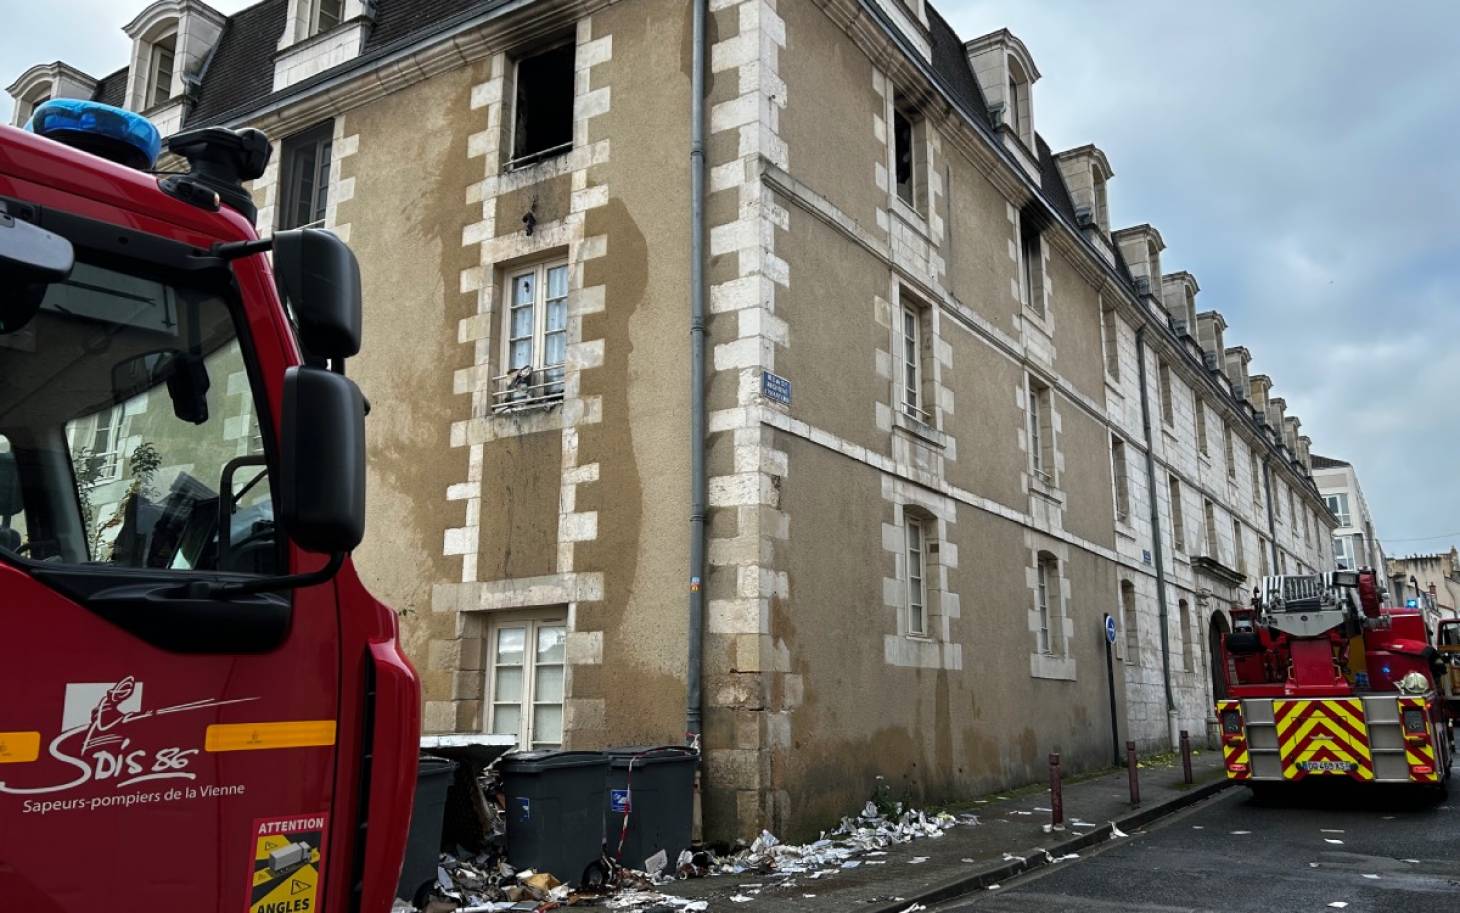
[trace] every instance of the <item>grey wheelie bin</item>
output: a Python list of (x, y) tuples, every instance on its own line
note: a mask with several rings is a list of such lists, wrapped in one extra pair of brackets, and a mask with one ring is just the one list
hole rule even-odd
[(558, 881), (577, 886), (591, 886), (603, 881), (604, 874), (601, 862), (604, 834), (603, 809), (609, 758), (601, 752), (542, 750), (509, 755), (500, 762), (506, 805), (508, 860), (516, 869), (551, 873)]
[(607, 804), (605, 808), (605, 836), (608, 855), (629, 868), (647, 871), (649, 860), (662, 850), (665, 854), (664, 867), (671, 872), (676, 865), (680, 852), (690, 847), (692, 838), (693, 786), (697, 754), (687, 746), (609, 748), (605, 752), (611, 760), (608, 776)]

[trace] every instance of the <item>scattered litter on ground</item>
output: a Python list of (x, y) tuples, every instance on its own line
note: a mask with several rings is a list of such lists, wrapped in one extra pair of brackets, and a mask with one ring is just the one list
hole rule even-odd
[(1053, 858), (1051, 861), (1055, 863), (1073, 860), (1080, 858), (1079, 853), (1069, 853), (1062, 856)]
[(1342, 834), (1346, 832), (1342, 829), (1320, 829), (1320, 833), (1333, 834)]
[(1192, 829), (1197, 830), (1203, 830), (1205, 826), (1198, 825), (1194, 825), (1193, 824)]
[(991, 891), (998, 890), (1001, 886), (1000, 884), (996, 883), (987, 886), (987, 890)]
[(1110, 822), (1111, 834), (1110, 840), (1129, 837), (1129, 835), (1123, 832), (1117, 827), (1113, 821)]
[(959, 861), (966, 864), (973, 864), (976, 860), (972, 858), (963, 858)]
[(1317, 862), (1309, 862), (1308, 864), (1310, 868), (1318, 868), (1321, 864)]
[(1246, 830), (1234, 830), (1230, 831), (1231, 835), (1250, 835), (1252, 831)]
[(1329, 838), (1325, 838), (1325, 843), (1336, 845), (1343, 845), (1344, 841), (1340, 839)]
[(1417, 859), (1408, 858), (1400, 861), (1409, 864), (1419, 864), (1421, 860)]
[(909, 860), (909, 864), (920, 864), (924, 863), (928, 861), (929, 857), (925, 856), (914, 856)]
[(1365, 873), (1361, 876), (1366, 879), (1377, 880), (1381, 877), (1377, 874), (1373, 874)]
[(925, 905), (919, 903), (915, 903), (901, 912), (903, 913), (918, 913), (927, 909)]
[(1343, 909), (1348, 906), (1348, 902), (1338, 901), (1330, 902), (1327, 906), (1331, 908)]
[(1017, 861), (1022, 864), (1027, 864), (1027, 857), (1018, 856), (1005, 852), (1003, 855), (1003, 860), (1007, 862)]

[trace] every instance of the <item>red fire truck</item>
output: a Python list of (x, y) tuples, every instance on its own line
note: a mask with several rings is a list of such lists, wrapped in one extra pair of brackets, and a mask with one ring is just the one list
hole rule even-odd
[(388, 910), (402, 861), (416, 770), (420, 686), (398, 645), (395, 615), (365, 590), (347, 558), (364, 529), (364, 399), (343, 368), (361, 344), (360, 280), (356, 259), (334, 235), (306, 228), (259, 240), (246, 182), (261, 176), (271, 148), (261, 132), (209, 128), (172, 136), (167, 147), (180, 163), (173, 173), (148, 172), (161, 149), (157, 133), (143, 117), (95, 103), (56, 99), (38, 108), (26, 130), (0, 127), (0, 614), (6, 630), (0, 672), (0, 912), (201, 911), (303, 913)]
[(1432, 643), (1421, 611), (1382, 606), (1377, 574), (1370, 570), (1263, 578), (1250, 608), (1233, 608), (1233, 631), (1223, 636), (1220, 647), (1227, 694), (1217, 705), (1228, 777), (1255, 787), (1317, 776), (1342, 776), (1359, 781), (1421, 784), (1442, 793), (1448, 785), (1454, 738), (1437, 685), (1445, 662)]

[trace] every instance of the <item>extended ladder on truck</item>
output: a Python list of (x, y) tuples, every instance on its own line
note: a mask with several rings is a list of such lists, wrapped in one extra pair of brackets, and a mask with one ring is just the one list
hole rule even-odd
[(1454, 743), (1437, 682), (1444, 669), (1420, 613), (1381, 606), (1376, 574), (1368, 570), (1264, 578), (1249, 608), (1233, 608), (1234, 631), (1223, 636), (1220, 648), (1227, 695), (1216, 703), (1228, 778), (1254, 785), (1301, 780), (1313, 776), (1340, 776), (1363, 782), (1410, 783), (1443, 790), (1448, 782)]

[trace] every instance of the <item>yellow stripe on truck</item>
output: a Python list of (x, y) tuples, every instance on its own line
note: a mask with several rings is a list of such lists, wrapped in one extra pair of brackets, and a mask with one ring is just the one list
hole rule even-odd
[(286, 721), (259, 723), (213, 724), (207, 727), (204, 746), (208, 752), (219, 752), (323, 746), (331, 746), (335, 743), (336, 723), (333, 719), (313, 721)]
[(0, 763), (19, 763), (35, 761), (39, 756), (41, 734), (37, 731), (17, 731), (13, 732), (0, 732)]

